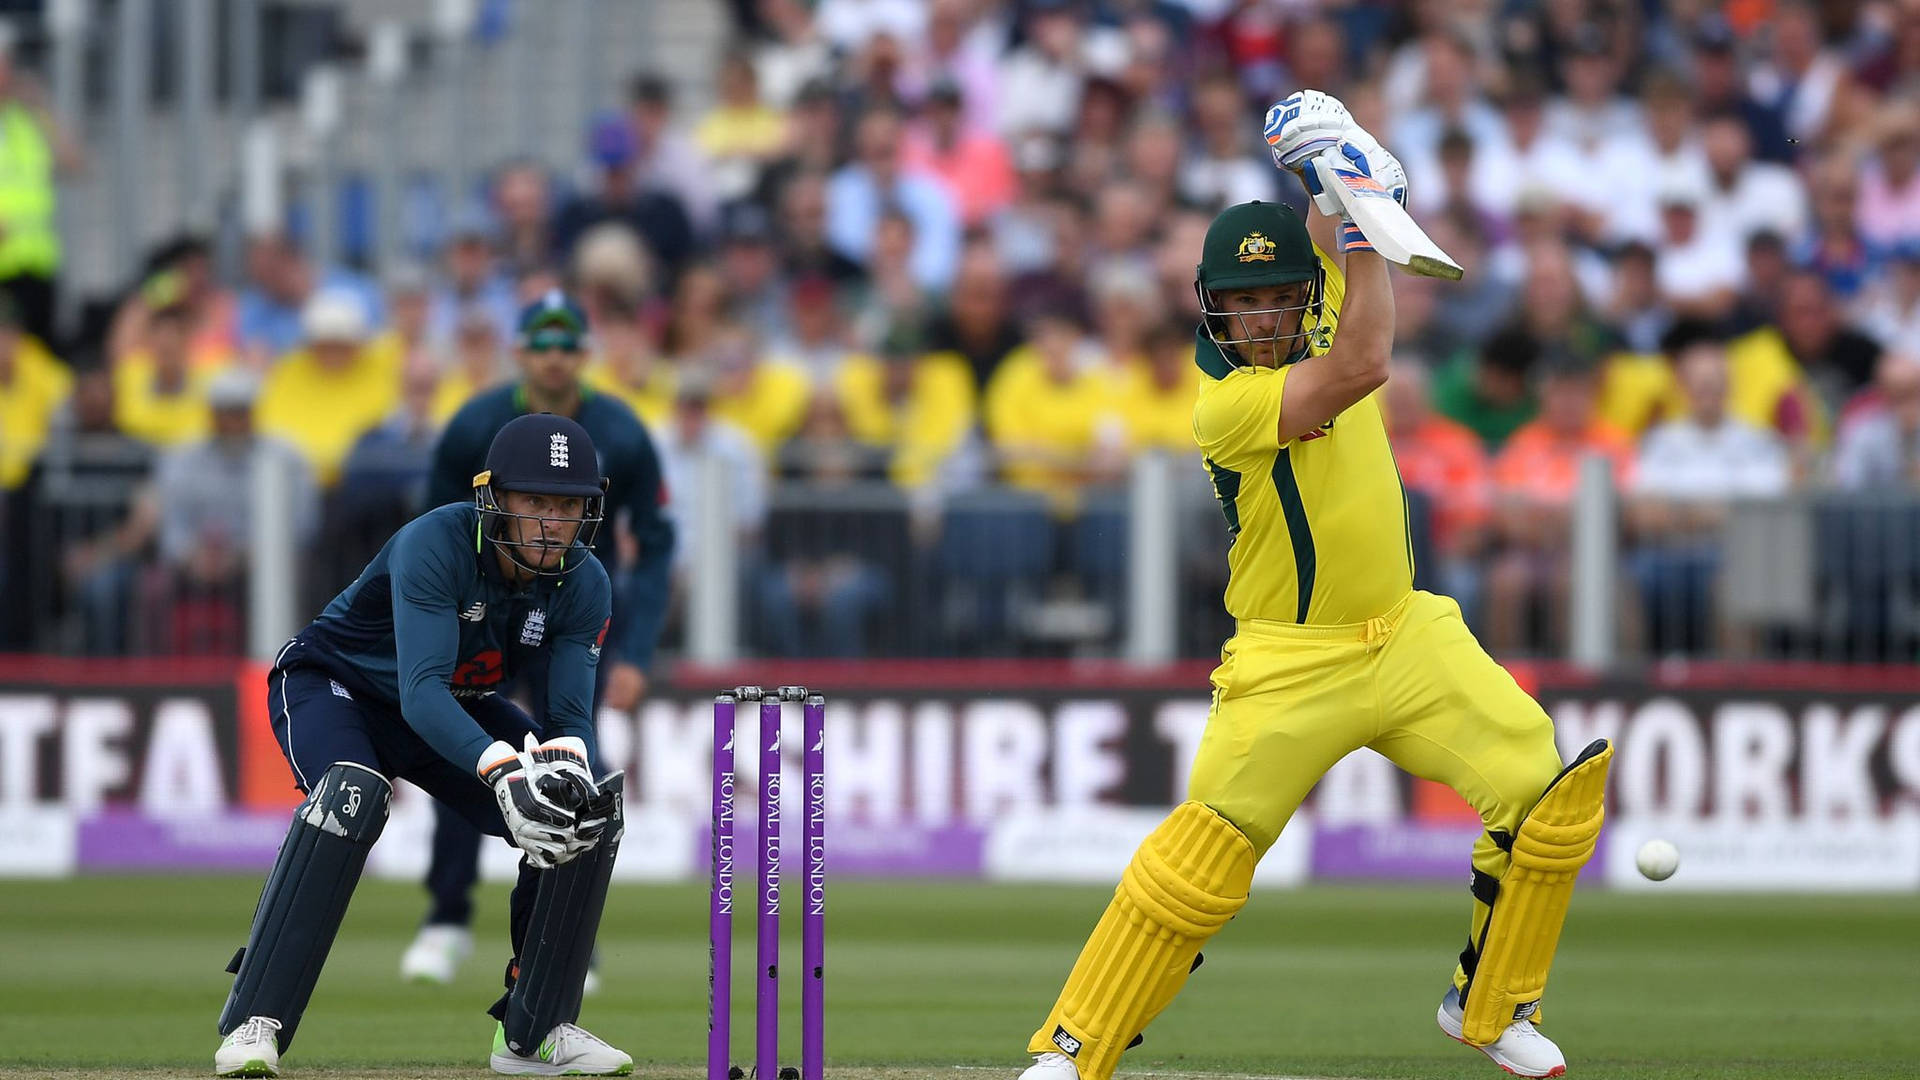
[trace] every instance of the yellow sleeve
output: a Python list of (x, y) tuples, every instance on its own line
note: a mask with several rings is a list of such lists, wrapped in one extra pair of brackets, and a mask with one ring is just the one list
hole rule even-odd
[(769, 363), (762, 369), (768, 377), (766, 402), (768, 407), (771, 430), (778, 434), (774, 443), (783, 442), (798, 431), (805, 419), (812, 392), (811, 384), (806, 372), (791, 363)]
[(922, 379), (916, 381), (914, 414), (916, 421), (914, 435), (922, 441), (950, 446), (957, 444), (973, 422), (976, 408), (976, 393), (973, 373), (967, 363), (956, 354), (939, 354), (925, 359)]
[(1194, 408), (1193, 425), (1194, 439), (1208, 458), (1225, 465), (1257, 455), (1273, 454), (1280, 449), (1279, 422), (1285, 380), (1290, 368), (1250, 368), (1239, 368), (1218, 383), (1203, 390)]
[(1321, 262), (1325, 276), (1323, 312), (1316, 325), (1325, 329), (1326, 334), (1316, 338), (1313, 351), (1316, 355), (1325, 353), (1333, 331), (1337, 329), (1339, 311), (1344, 302), (1345, 282), (1344, 273), (1326, 254), (1316, 247), (1315, 251)]
[(990, 441), (999, 446), (1018, 439), (1028, 430), (1023, 408), (1031, 386), (1030, 371), (1034, 364), (1028, 347), (1022, 346), (1003, 360), (990, 379), (985, 394), (983, 419)]
[(880, 392), (881, 373), (878, 361), (864, 355), (851, 355), (844, 359), (834, 377), (835, 391), (850, 433), (857, 440), (874, 446), (883, 446), (892, 442), (894, 433), (891, 417)]

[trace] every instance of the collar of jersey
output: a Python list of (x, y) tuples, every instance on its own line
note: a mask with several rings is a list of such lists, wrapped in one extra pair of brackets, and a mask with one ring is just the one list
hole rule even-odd
[[(516, 412), (523, 414), (530, 412), (530, 406), (527, 396), (524, 382), (514, 383), (512, 400)], [(582, 380), (578, 384), (578, 390), (582, 406), (598, 392)]]

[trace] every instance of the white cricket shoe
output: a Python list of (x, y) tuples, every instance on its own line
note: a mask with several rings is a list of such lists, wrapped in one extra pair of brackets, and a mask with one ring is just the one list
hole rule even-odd
[(1078, 1080), (1079, 1075), (1075, 1063), (1065, 1055), (1057, 1052), (1047, 1052), (1037, 1056), (1033, 1064), (1021, 1074), (1020, 1080)]
[[(1512, 1022), (1493, 1043), (1476, 1047), (1509, 1074), (1532, 1078), (1560, 1077), (1566, 1073), (1565, 1058), (1555, 1043), (1539, 1031), (1529, 1018)], [(1457, 988), (1449, 986), (1437, 1013), (1437, 1023), (1449, 1037), (1468, 1045), (1463, 1036), (1463, 1010)]]
[(279, 1074), (277, 1036), (282, 1024), (277, 1020), (263, 1016), (253, 1016), (225, 1038), (215, 1055), (215, 1075), (222, 1077), (275, 1077)]
[(401, 976), (406, 981), (447, 985), (453, 981), (460, 966), (473, 950), (473, 936), (469, 928), (447, 924), (430, 924), (422, 927), (401, 958)]
[(559, 1076), (564, 1075), (626, 1075), (632, 1072), (632, 1060), (630, 1056), (574, 1024), (562, 1023), (554, 1028), (539, 1045), (536, 1055), (525, 1058), (507, 1048), (503, 1027), (497, 1025), (490, 1065), (494, 1072), (511, 1075)]

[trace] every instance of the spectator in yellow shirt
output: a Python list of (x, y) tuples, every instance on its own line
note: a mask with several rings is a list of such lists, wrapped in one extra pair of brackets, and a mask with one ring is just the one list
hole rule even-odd
[(222, 368), (194, 364), (189, 308), (180, 303), (149, 311), (144, 321), (144, 345), (116, 360), (113, 371), (114, 423), (123, 433), (158, 447), (168, 447), (207, 437), (211, 427), (211, 411), (207, 396), (207, 384)]
[(587, 384), (626, 403), (650, 430), (659, 430), (672, 411), (676, 393), (676, 374), (660, 354), (655, 330), (644, 318), (632, 311), (608, 306), (593, 324), (594, 357), (583, 375)]
[(4, 293), (0, 293), (0, 490), (14, 490), (25, 480), (47, 437), (52, 416), (65, 401), (73, 388), (70, 371), (21, 326), (18, 309)]
[(1077, 503), (1079, 489), (1088, 482), (1115, 478), (1124, 464), (1124, 425), (1116, 408), (1112, 366), (1084, 337), (1082, 327), (1074, 317), (1046, 310), (1031, 319), (1028, 342), (1004, 359), (987, 387), (984, 410), (988, 437), (1000, 461), (1002, 475), (1011, 486), (1052, 496), (1058, 509), (1071, 510)]
[(350, 292), (326, 289), (315, 294), (303, 308), (301, 323), (306, 345), (283, 358), (268, 373), (254, 413), (261, 432), (292, 444), (310, 465), (320, 486), (329, 488), (337, 481), (342, 462), (361, 434), (381, 422), (397, 403), (400, 374), (389, 358), (367, 348), (368, 317), (358, 298)]
[(708, 181), (723, 199), (743, 197), (753, 189), (765, 165), (779, 156), (785, 148), (787, 125), (782, 112), (762, 102), (752, 57), (744, 51), (734, 51), (723, 59), (718, 79), (718, 104), (707, 113), (693, 132), (696, 145), (710, 163)]
[(505, 380), (508, 374), (503, 367), (503, 353), (496, 322), (485, 309), (469, 308), (456, 320), (451, 364), (440, 374), (429, 413), (435, 425), (443, 426), (476, 394)]
[(717, 384), (711, 414), (747, 432), (766, 459), (775, 460), (780, 446), (798, 430), (805, 418), (812, 390), (806, 372), (790, 362), (764, 356), (753, 335), (738, 328), (728, 328), (717, 337), (704, 357)]
[(1199, 452), (1192, 428), (1194, 404), (1200, 388), (1201, 371), (1193, 361), (1194, 335), (1190, 324), (1163, 321), (1147, 337), (1144, 357), (1124, 365), (1118, 391), (1120, 412), (1125, 420), (1128, 446), (1132, 451), (1158, 450), (1177, 455), (1189, 455)]
[(971, 367), (955, 352), (928, 353), (918, 327), (903, 325), (891, 330), (881, 344), (878, 357), (856, 354), (845, 359), (835, 381), (835, 392), (853, 438), (890, 451), (889, 478), (902, 488), (917, 488), (934, 479), (943, 463), (959, 448), (975, 423), (976, 395)]

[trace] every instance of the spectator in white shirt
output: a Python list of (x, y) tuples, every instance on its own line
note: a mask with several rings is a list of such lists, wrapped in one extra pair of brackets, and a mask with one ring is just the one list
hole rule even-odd
[(1733, 500), (1775, 498), (1790, 489), (1792, 474), (1790, 454), (1778, 436), (1729, 416), (1729, 367), (1723, 340), (1704, 322), (1689, 320), (1676, 324), (1662, 341), (1688, 402), (1688, 415), (1655, 426), (1644, 439), (1633, 475), (1628, 517), (1639, 544), (1631, 559), (1643, 603), (1650, 648), (1657, 654), (1700, 652), (1711, 646), (1711, 597), (1719, 560), (1720, 538)]
[[(686, 573), (691, 551), (709, 549), (719, 541), (703, 533), (709, 514), (702, 508), (705, 498), (726, 498), (730, 504), (719, 517), (733, 525), (736, 545), (747, 550), (767, 516), (767, 467), (752, 439), (734, 425), (711, 415), (712, 380), (705, 372), (685, 370), (677, 382), (674, 406), (668, 421), (653, 430), (662, 461), (665, 488), (674, 494), (666, 509), (679, 539), (673, 558), (675, 575)], [(702, 464), (715, 459), (727, 483), (716, 488), (705, 482)]]
[(1400, 114), (1385, 141), (1407, 166), (1413, 190), (1418, 190), (1421, 176), (1432, 176), (1437, 170), (1433, 164), (1443, 132), (1452, 127), (1464, 128), (1480, 146), (1503, 145), (1507, 140), (1506, 125), (1499, 112), (1486, 100), (1476, 76), (1473, 48), (1466, 39), (1448, 30), (1428, 34), (1421, 47), (1425, 62), (1425, 83), (1419, 106)]
[(1848, 491), (1896, 491), (1914, 486), (1920, 479), (1920, 360), (1911, 354), (1888, 354), (1882, 357), (1876, 373), (1876, 401), (1861, 406), (1840, 426), (1832, 463), (1834, 484)]
[(1619, 93), (1621, 66), (1606, 32), (1592, 24), (1574, 33), (1563, 68), (1566, 96), (1549, 104), (1545, 120), (1547, 132), (1573, 144), (1583, 156), (1597, 157), (1609, 143), (1643, 140), (1647, 137), (1639, 103)]
[(1010, 139), (1035, 131), (1053, 134), (1067, 134), (1077, 114), (1085, 68), (1081, 56), (1081, 26), (1070, 5), (1061, 0), (1044, 0), (1031, 5), (1025, 44), (1002, 60), (999, 71), (999, 132)]
[(1701, 221), (1708, 194), (1695, 175), (1685, 170), (1662, 178), (1658, 195), (1662, 230), (1656, 274), (1662, 300), (1678, 314), (1716, 321), (1730, 314), (1738, 297), (1744, 268), (1741, 249), (1729, 237), (1706, 230)]
[(1699, 137), (1707, 166), (1708, 196), (1702, 208), (1704, 229), (1723, 234), (1723, 239), (1742, 248), (1754, 235), (1771, 231), (1791, 244), (1803, 236), (1807, 228), (1809, 213), (1805, 187), (1798, 176), (1785, 166), (1757, 161), (1753, 156), (1751, 135), (1745, 121), (1736, 113), (1721, 112), (1705, 118)]
[(1695, 173), (1704, 184), (1708, 178), (1708, 162), (1701, 148), (1697, 113), (1688, 83), (1671, 72), (1656, 70), (1647, 77), (1641, 96), (1648, 138), (1609, 142), (1601, 169), (1594, 170), (1601, 196), (1590, 211), (1599, 214), (1602, 231), (1594, 234), (1615, 241), (1636, 241), (1657, 245), (1660, 233), (1657, 185), (1659, 178), (1685, 170)]

